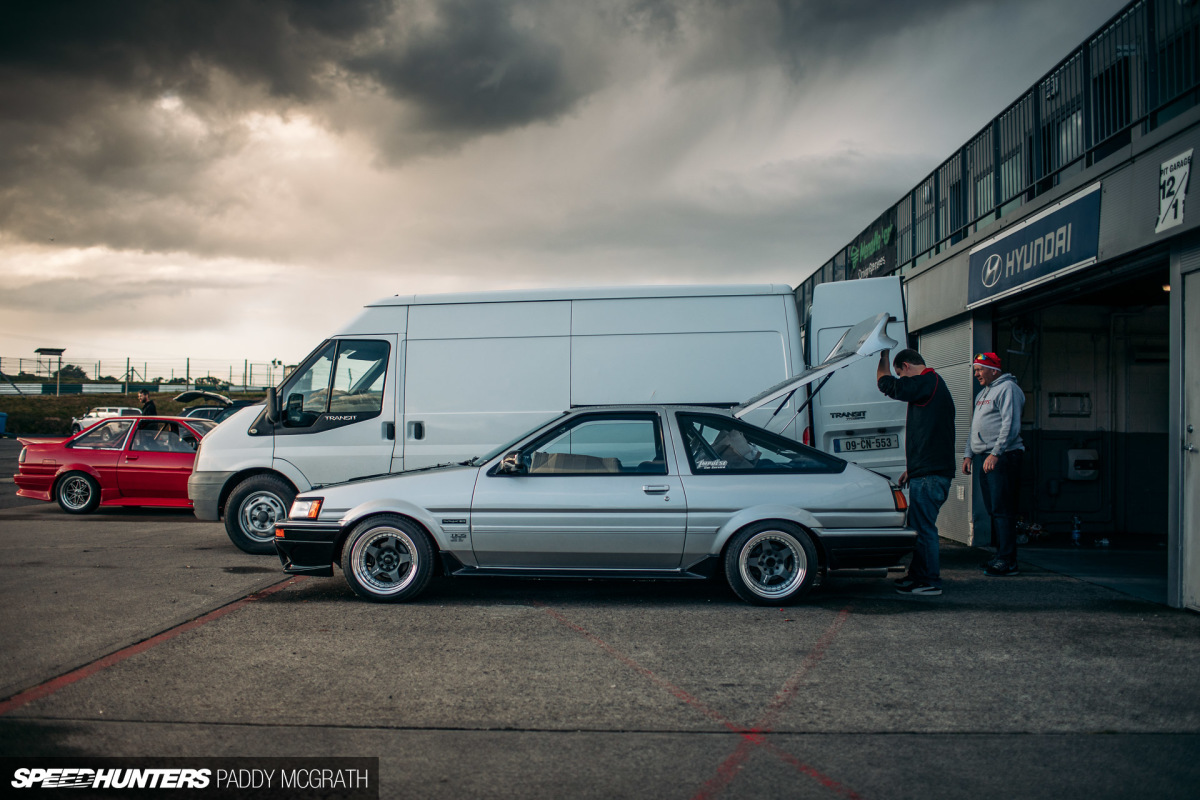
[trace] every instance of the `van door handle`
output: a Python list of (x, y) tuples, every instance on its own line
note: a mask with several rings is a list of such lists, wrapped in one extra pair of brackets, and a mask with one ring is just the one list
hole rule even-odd
[(415, 440), (422, 440), (425, 435), (425, 427), (423, 421), (410, 421), (407, 425), (407, 432), (408, 438)]
[(383, 425), (383, 432), (384, 438), (391, 440), (395, 439), (395, 422), (385, 422)]
[(645, 493), (650, 494), (664, 494), (670, 490), (670, 486), (666, 485), (644, 485), (642, 488)]

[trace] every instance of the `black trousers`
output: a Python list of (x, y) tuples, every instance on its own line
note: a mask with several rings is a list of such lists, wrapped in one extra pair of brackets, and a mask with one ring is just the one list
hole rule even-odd
[(1008, 565), (1017, 564), (1016, 522), (1018, 513), (1018, 502), (1023, 450), (1011, 450), (999, 456), (996, 468), (990, 472), (983, 471), (983, 463), (988, 454), (974, 454), (972, 466), (979, 476), (981, 492), (986, 510), (991, 518), (994, 545), (996, 549), (996, 559)]

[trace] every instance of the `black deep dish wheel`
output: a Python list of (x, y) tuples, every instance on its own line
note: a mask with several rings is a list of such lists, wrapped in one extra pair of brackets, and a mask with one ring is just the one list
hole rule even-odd
[(259, 555), (275, 555), (274, 532), (276, 523), (285, 521), (296, 493), (291, 486), (275, 475), (254, 475), (243, 481), (234, 489), (225, 505), (224, 520), (228, 536), (237, 547), (247, 553)]
[(100, 490), (98, 484), (91, 476), (81, 472), (70, 472), (60, 478), (55, 488), (55, 497), (61, 509), (65, 512), (71, 514), (84, 514), (89, 513), (97, 508), (100, 502)]
[(757, 605), (786, 604), (798, 600), (810, 590), (815, 581), (818, 565), (816, 550), (809, 536), (796, 525), (780, 521), (770, 521), (752, 525), (738, 533), (727, 547), (724, 560), (727, 580), (735, 593), (745, 601)]
[(377, 602), (397, 602), (411, 600), (427, 587), (433, 571), (433, 550), (428, 536), (423, 529), (405, 518), (393, 515), (388, 515), (365, 520), (353, 529), (344, 544), (341, 565), (347, 583), (359, 597)]

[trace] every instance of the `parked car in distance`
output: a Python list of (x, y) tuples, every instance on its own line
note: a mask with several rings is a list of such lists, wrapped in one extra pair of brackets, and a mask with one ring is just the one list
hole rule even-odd
[(661, 578), (705, 578), (721, 573), (738, 596), (754, 605), (783, 604), (802, 598), (826, 570), (887, 567), (899, 562), (915, 545), (915, 532), (905, 526), (907, 505), (903, 493), (886, 477), (742, 420), (758, 408), (782, 407), (803, 386), (895, 344), (884, 332), (886, 312), (847, 331), (824, 362), (728, 411), (705, 406), (630, 405), (573, 409), (545, 422), (514, 441), (476, 459), (316, 488), (296, 496), (286, 520), (275, 524), (275, 546), (287, 573), (331, 576), (336, 562), (352, 590), (362, 598), (385, 603), (418, 597), (437, 569), (454, 576)]
[(80, 418), (72, 418), (71, 425), (71, 433), (76, 434), (101, 420), (116, 417), (141, 416), (140, 409), (132, 407), (98, 407), (90, 410)]
[(19, 439), (23, 447), (18, 460), (18, 473), (14, 476), (18, 496), (57, 502), (64, 512), (74, 514), (90, 513), (100, 506), (145, 506), (191, 508), (187, 493), (187, 480), (192, 470), (199, 441), (216, 426), (210, 420), (152, 416), (139, 416), (102, 420), (72, 437), (51, 439)]
[(206, 419), (212, 421), (218, 417), (225, 408), (221, 406), (195, 406), (184, 409), (181, 414), (184, 418), (193, 418)]

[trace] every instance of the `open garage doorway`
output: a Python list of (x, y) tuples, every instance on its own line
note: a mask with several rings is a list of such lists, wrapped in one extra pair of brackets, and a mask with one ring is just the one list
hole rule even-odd
[(1023, 536), (1022, 560), (1162, 603), (1167, 603), (1169, 455), (1168, 451), (1170, 362), (1169, 269), (1166, 261), (1086, 285), (1056, 287), (996, 311), (993, 323), (994, 347), (1027, 396), (1022, 435), (1026, 445), (1022, 491)]

